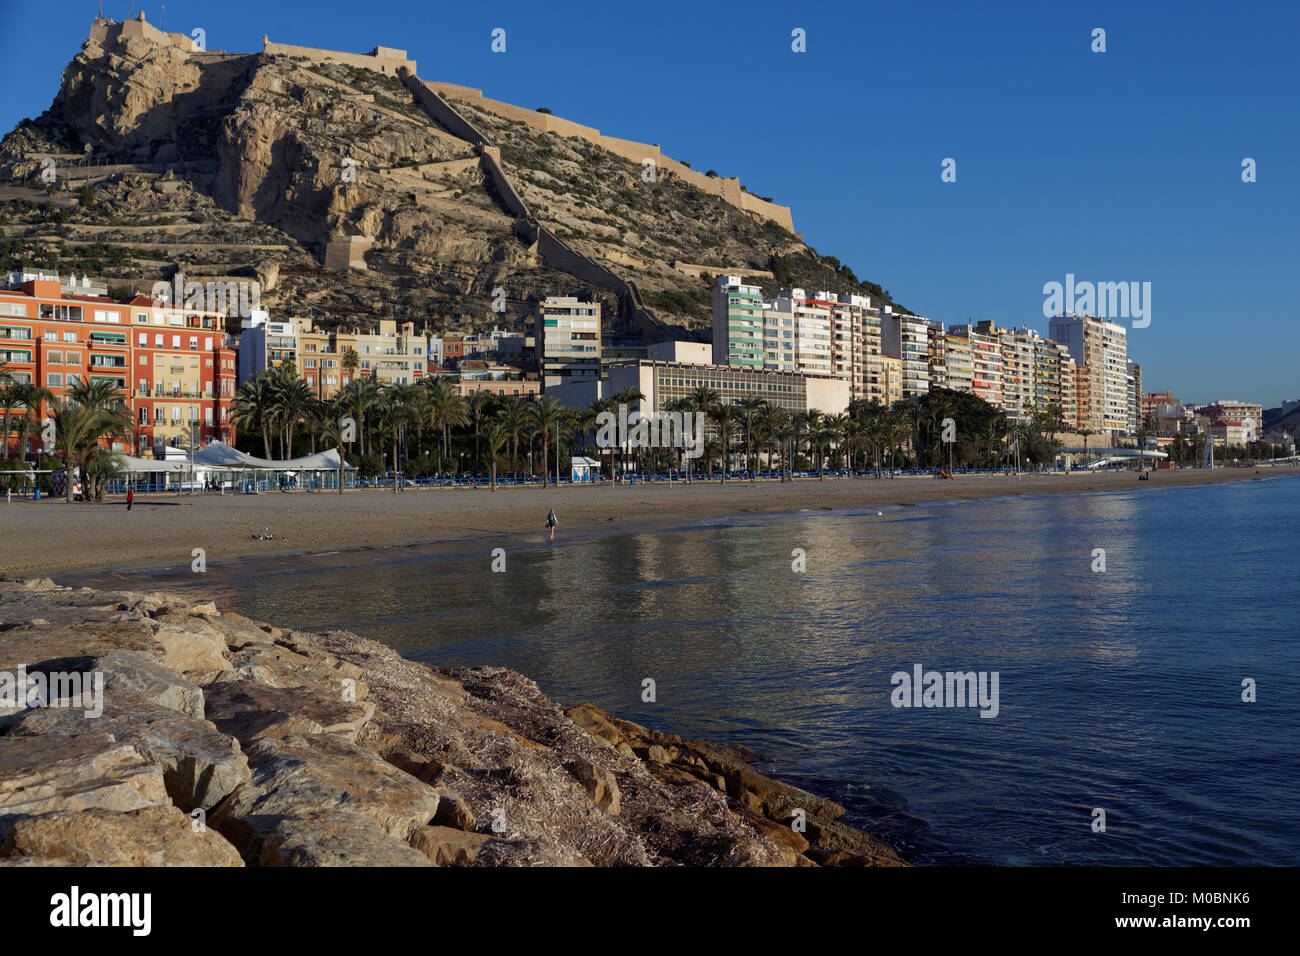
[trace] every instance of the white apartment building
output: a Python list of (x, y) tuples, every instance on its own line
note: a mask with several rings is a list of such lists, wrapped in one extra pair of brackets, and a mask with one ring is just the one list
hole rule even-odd
[(541, 369), (544, 388), (599, 379), (601, 363), (601, 308), (599, 303), (583, 301), (571, 296), (562, 297), (552, 296), (542, 301), (537, 321), (536, 338), (541, 354)]
[(763, 300), (764, 368), (828, 377), (831, 373), (831, 312), (829, 306), (811, 301), (803, 289), (782, 289), (775, 298)]
[(1079, 408), (1080, 427), (1087, 427), (1112, 435), (1125, 434), (1129, 429), (1129, 387), (1126, 329), (1121, 325), (1103, 319), (1066, 313), (1052, 318), (1049, 333), (1051, 338), (1068, 349), (1071, 357), (1087, 374), (1087, 409)]
[(929, 320), (919, 316), (894, 313), (891, 307), (885, 306), (881, 317), (882, 337), (882, 351), (885, 356), (900, 359), (902, 363), (902, 394), (904, 399), (916, 398), (928, 393), (930, 387), (929, 376)]

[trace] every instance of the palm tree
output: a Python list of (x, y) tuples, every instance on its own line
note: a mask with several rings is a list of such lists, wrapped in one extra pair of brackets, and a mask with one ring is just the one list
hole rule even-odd
[(480, 459), (480, 435), (482, 420), (493, 404), (493, 396), (485, 389), (479, 389), (469, 395), (466, 399), (466, 410), (474, 425), (475, 445), (474, 469), (476, 473), (481, 466)]
[(717, 403), (709, 409), (708, 414), (715, 427), (722, 451), (722, 480), (724, 484), (727, 480), (731, 440), (741, 418), (741, 409), (735, 404)]
[(441, 442), (439, 452), (439, 471), (441, 475), (443, 459), (450, 453), (450, 432), (452, 428), (466, 425), (469, 421), (467, 407), (463, 398), (447, 379), (441, 376), (426, 377), (423, 381), (427, 396), (427, 409), (428, 419), (440, 436)]
[(769, 472), (774, 468), (776, 449), (781, 440), (781, 433), (790, 425), (790, 417), (786, 410), (778, 405), (768, 404), (761, 414), (761, 424), (768, 448), (768, 468)]
[(392, 469), (394, 476), (394, 490), (395, 495), (401, 488), (401, 475), (398, 458), (398, 434), (404, 426), (410, 423), (410, 409), (405, 405), (401, 390), (397, 387), (389, 387), (382, 390), (379, 403), (375, 407), (377, 424), (381, 432), (391, 438), (392, 458)]
[(541, 433), (543, 448), (543, 463), (544, 487), (549, 487), (549, 439), (553, 430), (557, 427), (563, 412), (558, 402), (553, 397), (541, 397), (529, 409), (530, 419), (534, 425)]
[(281, 459), (286, 460), (293, 457), (293, 436), (299, 421), (311, 406), (314, 399), (310, 388), (290, 362), (273, 370), (271, 379), (273, 416), (279, 427)]
[(497, 484), (497, 468), (498, 456), (511, 436), (507, 426), (504, 420), (500, 419), (489, 422), (482, 434), (490, 457), (491, 467), (491, 490), (495, 492)]
[[(125, 436), (131, 428), (131, 416), (116, 385), (103, 379), (83, 382), (73, 386), (66, 401), (55, 399), (51, 407), (51, 417), (54, 425), (56, 453), (62, 458), (66, 480), (66, 500), (71, 503), (74, 466), (82, 472), (84, 496), (102, 500), (102, 482), (114, 472), (112, 465), (102, 461), (100, 440), (104, 438)], [(95, 487), (89, 485), (93, 479)]]
[(833, 414), (824, 416), (818, 436), (822, 444), (821, 471), (818, 478), (824, 478), (825, 462), (826, 451), (832, 446), (841, 447), (847, 434), (848, 418), (842, 414)]
[(345, 429), (343, 421), (349, 408), (341, 397), (335, 401), (323, 403), (319, 421), (320, 435), (323, 442), (333, 445), (339, 457), (338, 478), (338, 494), (344, 494), (346, 460), (344, 452), (344, 439)]
[(269, 375), (265, 372), (240, 386), (232, 402), (232, 417), (237, 428), (261, 432), (264, 445), (264, 458), (271, 459), (270, 431), (273, 420), (272, 402), (273, 394)]
[(756, 466), (751, 457), (753, 427), (756, 416), (760, 415), (767, 405), (767, 401), (760, 396), (750, 395), (741, 399), (736, 403), (742, 410), (745, 438), (746, 470), (751, 473), (751, 479)]
[(693, 438), (687, 435), (686, 422), (691, 421), (685, 416), (694, 415), (694, 405), (690, 398), (683, 397), (671, 400), (663, 407), (666, 412), (679, 414), (683, 415), (683, 446), (679, 454), (679, 467), (684, 472), (687, 484), (691, 484), (691, 457), (690, 452), (694, 450), (693, 445)]
[(12, 382), (7, 385), (0, 384), (0, 401), (3, 405), (3, 440), (5, 447), (5, 456), (8, 457), (8, 443), (12, 410), (21, 409), (17, 427), (19, 439), (16, 445), (16, 452), (21, 455), (23, 439), (30, 435), (41, 406), (54, 400), (54, 394), (46, 388), (34, 383)]
[(689, 399), (697, 412), (703, 413), (720, 402), (720, 396), (717, 391), (707, 386), (698, 386), (692, 390)]
[(348, 385), (356, 381), (356, 374), (360, 363), (358, 354), (353, 347), (348, 347), (344, 351), (341, 362), (343, 370), (348, 373)]
[(516, 397), (509, 397), (502, 405), (496, 416), (506, 430), (511, 442), (511, 458), (517, 470), (519, 437), (529, 427), (529, 420), (527, 408), (523, 400)]
[[(95, 379), (88, 381), (80, 381), (68, 390), (69, 402), (79, 406), (89, 413), (87, 434), (79, 455), (85, 495), (101, 502), (103, 495), (103, 485), (106, 479), (120, 473), (120, 468), (115, 468), (115, 461), (106, 461), (99, 455), (101, 439), (128, 436), (133, 426), (133, 420), (124, 395), (116, 384), (104, 379)], [(98, 467), (91, 469), (92, 463), (97, 463)]]
[[(640, 404), (646, 397), (640, 389), (635, 387), (629, 387), (612, 396), (612, 402), (616, 410), (620, 406), (625, 405), (629, 407), (629, 419), (631, 407), (635, 405), (639, 411)], [(626, 473), (626, 462), (628, 446), (631, 439), (631, 429), (629, 428), (620, 452), (623, 459), (621, 471)]]

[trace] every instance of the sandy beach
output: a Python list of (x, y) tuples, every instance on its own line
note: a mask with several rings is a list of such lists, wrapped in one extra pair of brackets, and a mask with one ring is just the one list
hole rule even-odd
[[(573, 530), (762, 513), (788, 513), (811, 509), (848, 510), (947, 500), (1023, 495), (1111, 492), (1150, 493), (1173, 487), (1255, 479), (1255, 469), (1226, 468), (1210, 471), (1191, 469), (1151, 473), (1150, 481), (1139, 481), (1133, 472), (990, 476), (825, 479), (802, 479), (791, 483), (734, 481), (685, 484), (470, 489), (363, 491), (245, 495), (141, 496), (129, 513), (123, 500), (68, 504), (61, 500), (0, 502), (0, 573), (12, 579), (76, 570), (188, 566), (194, 548), (203, 548), (208, 563), (250, 555), (265, 556), (332, 549), (461, 542), (486, 536), (528, 541), (544, 540), (547, 509), (555, 508), (559, 522), (557, 541)], [(1260, 469), (1265, 477), (1300, 473), (1295, 466)], [(269, 541), (253, 537), (270, 533)]]

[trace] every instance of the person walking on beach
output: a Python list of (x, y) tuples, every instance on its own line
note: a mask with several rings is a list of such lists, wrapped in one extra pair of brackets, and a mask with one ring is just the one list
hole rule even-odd
[(550, 531), (550, 540), (554, 540), (554, 535), (555, 529), (558, 523), (553, 507), (549, 512), (546, 520), (546, 524)]
[(127, 496), (126, 495), (127, 511), (129, 512), (132, 507), (134, 499), (134, 491), (133, 487), (128, 487)]

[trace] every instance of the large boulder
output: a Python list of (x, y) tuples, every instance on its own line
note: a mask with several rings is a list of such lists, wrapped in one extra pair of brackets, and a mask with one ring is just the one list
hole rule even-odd
[(299, 816), (277, 818), (269, 827), (261, 843), (259, 864), (265, 866), (313, 867), (332, 866), (431, 866), (430, 857), (391, 835), (366, 815), (342, 810), (311, 810)]
[(56, 812), (17, 820), (10, 827), (0, 851), (0, 857), (29, 857), (57, 861), (69, 865), (152, 866), (202, 866), (237, 867), (245, 865), (235, 848), (216, 832), (198, 825), (188, 816), (173, 806), (155, 806), (126, 812), (116, 812), (97, 808)]
[(310, 810), (334, 808), (360, 813), (370, 818), (386, 832), (405, 841), (416, 828), (433, 820), (439, 808), (438, 791), (392, 766), (375, 753), (330, 734), (292, 735), (280, 738), (260, 738), (247, 751), (255, 785), (263, 792), (250, 808), (253, 815), (298, 816)]
[(109, 733), (83, 733), (78, 735), (0, 736), (0, 826), (6, 817), (70, 810), (100, 809), (126, 811), (170, 803), (161, 769), (134, 744), (121, 742)]
[(367, 702), (348, 702), (308, 687), (275, 687), (247, 680), (218, 681), (208, 686), (205, 695), (208, 716), (222, 732), (235, 737), (246, 744), (263, 737), (282, 737), (291, 734), (331, 734), (354, 743), (359, 732), (374, 713), (374, 705)]

